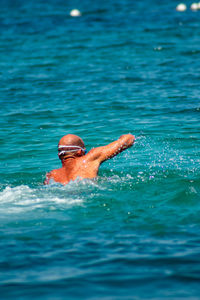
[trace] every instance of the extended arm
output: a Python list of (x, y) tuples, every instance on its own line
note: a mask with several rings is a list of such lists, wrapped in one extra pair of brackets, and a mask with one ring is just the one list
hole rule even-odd
[(135, 138), (132, 134), (125, 134), (127, 135), (122, 135), (119, 139), (105, 146), (99, 147), (93, 149), (86, 155), (89, 161), (90, 160), (99, 160), (97, 161), (101, 164), (102, 162), (115, 156), (126, 149), (132, 146), (134, 142)]

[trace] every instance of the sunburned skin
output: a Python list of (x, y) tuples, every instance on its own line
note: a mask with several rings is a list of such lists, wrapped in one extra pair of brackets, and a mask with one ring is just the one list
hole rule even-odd
[(117, 140), (105, 146), (98, 147), (93, 149), (89, 151), (89, 153), (85, 154), (85, 146), (83, 140), (79, 137), (75, 135), (69, 134), (60, 139), (58, 146), (59, 148), (59, 158), (61, 159), (62, 167), (58, 169), (53, 170), (46, 175), (46, 179), (44, 184), (49, 184), (50, 180), (52, 179), (56, 182), (66, 185), (70, 181), (74, 181), (77, 177), (82, 178), (94, 178), (98, 175), (98, 171), (101, 164), (105, 161), (115, 156), (126, 149), (132, 146), (136, 138), (131, 134), (127, 134), (122, 136)]

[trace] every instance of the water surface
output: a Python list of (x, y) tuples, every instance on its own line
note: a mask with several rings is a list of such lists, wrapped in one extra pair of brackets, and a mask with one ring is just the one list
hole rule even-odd
[[(200, 47), (200, 12), (187, 11), (182, 13), (175, 11), (177, 3), (173, 1), (132, 1), (128, 0), (98, 1), (44, 1), (2, 1), (0, 16), (1, 35), (0, 40), (0, 73), (1, 77), (0, 94), (0, 157), (1, 161), (0, 176), (0, 289), (2, 299), (171, 299), (199, 299), (200, 263), (200, 144), (199, 59)], [(68, 133), (76, 134), (82, 137), (88, 150), (94, 147), (107, 144), (129, 131), (136, 136), (136, 145), (102, 165), (97, 179), (71, 182), (65, 187), (54, 183), (43, 187), (43, 181), (47, 172), (60, 166), (57, 154), (57, 143), (62, 136)], [(78, 8), (82, 13), (82, 17), (74, 18), (69, 16), (70, 9)]]

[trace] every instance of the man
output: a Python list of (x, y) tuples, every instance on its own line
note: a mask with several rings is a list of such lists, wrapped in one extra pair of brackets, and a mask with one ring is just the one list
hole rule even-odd
[(83, 178), (94, 178), (98, 175), (98, 171), (101, 164), (105, 161), (115, 156), (126, 149), (132, 146), (134, 142), (135, 138), (132, 134), (123, 135), (117, 140), (105, 146), (94, 148), (87, 154), (83, 140), (79, 137), (75, 135), (69, 134), (62, 137), (59, 142), (58, 147), (58, 155), (62, 163), (62, 167), (58, 169), (53, 170), (49, 173), (47, 173), (46, 178), (44, 184), (49, 184), (50, 179), (51, 179), (64, 185), (68, 183), (69, 181), (74, 180), (78, 177)]

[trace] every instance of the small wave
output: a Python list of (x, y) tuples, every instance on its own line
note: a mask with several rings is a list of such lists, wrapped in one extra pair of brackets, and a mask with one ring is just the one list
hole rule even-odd
[[(77, 181), (76, 183), (71, 183), (66, 186), (62, 186), (58, 184), (53, 183), (48, 186), (40, 186), (36, 188), (31, 188), (26, 185), (22, 185), (14, 187), (6, 186), (0, 193), (0, 214), (19, 213), (29, 211), (36, 209), (42, 209), (48, 207), (51, 209), (65, 208), (76, 205), (83, 205), (84, 199), (87, 197), (84, 197), (84, 190), (86, 191), (88, 188), (88, 183), (85, 182), (80, 184), (78, 189)], [(93, 186), (92, 184), (89, 186)]]
[(83, 205), (84, 201), (88, 199), (93, 192), (98, 192), (105, 189), (105, 185), (100, 184), (97, 179), (92, 180), (88, 179), (80, 180), (82, 179), (78, 178), (74, 181), (70, 182), (64, 186), (58, 183), (51, 181), (49, 185), (39, 185), (35, 187), (31, 187), (27, 185), (21, 185), (13, 187), (8, 185), (4, 187), (0, 192), (0, 213), (8, 213), (19, 212), (27, 210), (32, 210), (38, 208), (42, 208), (54, 205), (59, 209), (60, 204), (66, 208), (75, 205)]

